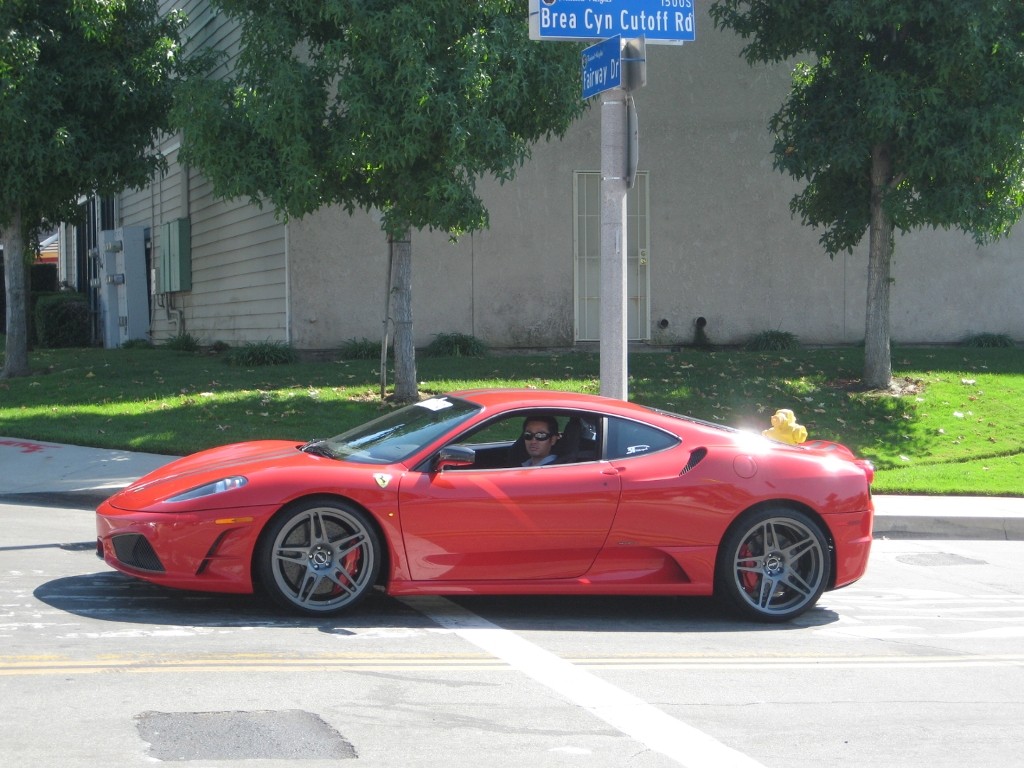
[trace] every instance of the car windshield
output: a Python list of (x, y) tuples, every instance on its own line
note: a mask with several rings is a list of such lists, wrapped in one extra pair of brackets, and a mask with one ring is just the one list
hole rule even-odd
[(480, 410), (480, 406), (457, 398), (439, 397), (421, 401), (378, 418), (330, 439), (316, 444), (318, 453), (327, 453), (338, 459), (359, 463), (374, 464), (385, 464), (402, 461), (442, 435), (455, 428)]

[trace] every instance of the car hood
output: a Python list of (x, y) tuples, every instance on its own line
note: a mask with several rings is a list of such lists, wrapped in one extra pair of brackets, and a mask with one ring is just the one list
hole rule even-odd
[[(110, 498), (107, 503), (119, 509), (166, 511), (181, 511), (198, 508), (221, 508), (256, 505), (278, 502), (287, 496), (289, 487), (308, 479), (309, 473), (322, 474), (325, 467), (340, 468), (342, 462), (297, 450), (301, 443), (289, 441), (257, 441), (229, 445), (212, 449), (175, 460), (144, 476)], [(243, 476), (249, 481), (245, 486), (191, 501), (176, 503), (167, 502), (168, 498), (201, 486), (234, 476)], [(369, 476), (368, 468), (347, 465), (348, 472)]]

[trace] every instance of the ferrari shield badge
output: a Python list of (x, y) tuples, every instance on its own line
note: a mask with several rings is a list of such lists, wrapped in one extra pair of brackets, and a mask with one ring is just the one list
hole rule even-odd
[(374, 478), (379, 487), (383, 489), (387, 488), (392, 478), (391, 474), (379, 473), (375, 473)]

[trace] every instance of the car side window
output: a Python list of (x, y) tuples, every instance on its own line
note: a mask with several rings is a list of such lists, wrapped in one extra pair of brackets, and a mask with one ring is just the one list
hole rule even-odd
[(481, 428), (475, 430), (472, 435), (465, 438), (461, 443), (470, 447), (493, 444), (503, 442), (507, 443), (515, 440), (522, 433), (521, 416), (513, 419), (506, 418), (491, 422)]
[[(529, 412), (523, 411), (501, 417), (458, 437), (457, 444), (475, 451), (476, 459), (470, 469), (521, 468), (528, 455), (523, 436), (523, 423)], [(560, 436), (550, 452), (555, 456), (554, 464), (578, 463), (598, 460), (600, 440), (599, 435), (601, 417), (597, 414), (580, 411), (540, 411), (554, 417), (558, 423)]]
[(510, 418), (506, 417), (495, 420), (475, 429), (469, 434), (464, 434), (459, 437), (455, 444), (475, 450), (475, 460), (473, 464), (462, 469), (487, 469), (504, 468), (508, 466), (509, 447), (522, 432), (522, 417)]
[(645, 424), (613, 417), (608, 419), (605, 459), (619, 459), (650, 454), (673, 447), (679, 443), (679, 439), (675, 436)]

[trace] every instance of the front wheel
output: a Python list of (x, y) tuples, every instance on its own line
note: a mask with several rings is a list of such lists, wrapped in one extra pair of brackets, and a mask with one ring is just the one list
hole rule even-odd
[(376, 582), (381, 560), (381, 544), (374, 525), (363, 512), (339, 501), (312, 499), (287, 508), (270, 524), (258, 548), (256, 567), (263, 588), (274, 602), (291, 610), (314, 615), (326, 615), (339, 612), (354, 605), (363, 598)]
[(831, 553), (820, 524), (804, 512), (786, 508), (765, 509), (745, 517), (723, 538), (717, 568), (717, 585), (722, 593), (742, 615), (761, 621), (778, 622), (789, 620), (803, 613), (815, 604), (824, 590), (831, 570)]

